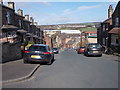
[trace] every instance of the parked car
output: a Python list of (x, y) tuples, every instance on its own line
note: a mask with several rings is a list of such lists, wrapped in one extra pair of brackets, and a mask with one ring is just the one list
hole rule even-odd
[(24, 55), (23, 60), (24, 58), (24, 63), (33, 62), (37, 62), (42, 63), (40, 62), (45, 62), (50, 65), (54, 59), (54, 54), (48, 45), (40, 44), (34, 44), (30, 46), (28, 50), (24, 51)]
[(88, 45), (87, 43), (84, 53), (84, 55), (88, 56), (91, 55), (98, 56), (102, 56), (102, 46), (98, 43), (89, 43)]
[(57, 48), (53, 48), (52, 51), (53, 49), (53, 53), (58, 54), (59, 53), (59, 49)]
[(85, 49), (85, 47), (80, 47), (77, 49), (77, 53), (80, 54), (84, 53)]

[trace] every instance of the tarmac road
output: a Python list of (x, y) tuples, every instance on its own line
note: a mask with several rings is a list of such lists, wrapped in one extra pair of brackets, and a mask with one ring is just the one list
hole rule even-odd
[(13, 83), (3, 85), (3, 88), (118, 88), (118, 62), (115, 60), (119, 60), (117, 56), (104, 55), (101, 57), (87, 57), (81, 54), (77, 54), (74, 50), (65, 50), (67, 51), (63, 51), (59, 54), (56, 54), (55, 57), (56, 60), (54, 61), (52, 65), (41, 65), (40, 67), (30, 79), (24, 81)]

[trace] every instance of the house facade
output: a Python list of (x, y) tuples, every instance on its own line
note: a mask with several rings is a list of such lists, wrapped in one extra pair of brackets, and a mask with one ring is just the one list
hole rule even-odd
[(108, 50), (108, 49), (115, 53), (120, 53), (119, 49), (120, 50), (119, 46), (120, 48), (120, 1), (119, 1), (113, 13), (112, 5), (109, 6), (108, 13), (108, 19), (107, 19), (101, 23), (99, 27), (98, 28), (97, 32), (98, 36), (97, 37), (98, 43), (99, 43), (103, 46)]
[[(36, 24), (33, 23), (35, 22), (31, 22), (29, 18), (29, 15), (24, 15), (23, 17), (23, 10), (20, 9), (19, 8), (17, 14), (15, 11), (14, 2), (8, 2), (8, 6), (4, 5), (1, 1), (0, 6), (0, 11), (1, 13), (0, 18), (2, 22), (0, 22), (0, 43), (4, 46), (2, 47), (3, 51), (3, 59), (4, 59), (3, 61), (8, 59), (9, 62), (9, 59), (16, 59), (16, 58), (21, 56), (21, 51), (23, 52), (25, 50), (25, 46), (29, 44), (29, 41), (31, 41), (35, 43), (43, 43), (44, 38), (43, 37), (43, 31), (40, 31), (40, 28), (37, 28)], [(7, 59), (6, 55), (9, 56)], [(15, 53), (10, 53), (10, 52), (14, 52)], [(34, 21), (33, 19), (32, 21)], [(40, 41), (41, 40), (43, 41)]]

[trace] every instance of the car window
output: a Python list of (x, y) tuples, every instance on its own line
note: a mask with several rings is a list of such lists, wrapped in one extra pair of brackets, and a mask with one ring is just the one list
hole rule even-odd
[(57, 50), (57, 48), (53, 48), (53, 50)]
[(32, 46), (28, 49), (31, 51), (39, 51), (46, 52), (47, 51), (45, 46)]
[(51, 49), (48, 45), (48, 51), (51, 51)]
[(88, 46), (91, 48), (100, 48), (100, 45), (98, 44), (93, 44)]

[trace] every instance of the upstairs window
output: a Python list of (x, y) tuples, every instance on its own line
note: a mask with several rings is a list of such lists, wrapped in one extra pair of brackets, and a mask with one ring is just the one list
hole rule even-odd
[(115, 26), (119, 26), (119, 17), (116, 17), (115, 22)]
[(6, 14), (7, 19), (7, 23), (10, 24), (11, 23), (10, 20), (10, 12), (7, 12), (7, 16)]
[(22, 22), (23, 21), (19, 20), (19, 27), (22, 28)]

